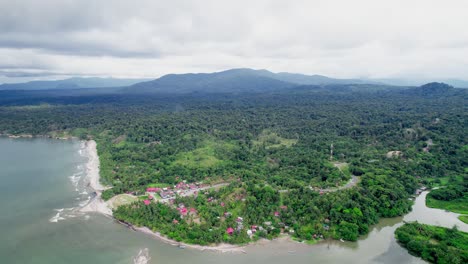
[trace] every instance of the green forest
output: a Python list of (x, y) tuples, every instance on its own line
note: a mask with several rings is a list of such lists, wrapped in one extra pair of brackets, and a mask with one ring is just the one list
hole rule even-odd
[(442, 187), (437, 189), (432, 190), (426, 197), (426, 206), (433, 208), (438, 208), (457, 213), (462, 214), (459, 218), (462, 222), (468, 223), (468, 175), (465, 174), (464, 177), (454, 177), (450, 178), (446, 184)]
[[(74, 137), (96, 140), (101, 164), (101, 181), (112, 188), (102, 193), (105, 199), (125, 193), (141, 196), (139, 201), (115, 209), (114, 215), (116, 219), (139, 226), (146, 226), (175, 240), (204, 245), (223, 242), (241, 244), (261, 238), (273, 238), (284, 232), (299, 240), (313, 241), (328, 238), (355, 241), (382, 217), (400, 216), (411, 210), (411, 197), (420, 185), (430, 186), (441, 179), (465, 179), (468, 166), (466, 90), (444, 93), (388, 91), (315, 90), (304, 87), (285, 92), (218, 94), (211, 93), (131, 95), (127, 94), (104, 94), (73, 96), (53, 95), (35, 93), (29, 97), (19, 93), (0, 92), (0, 133), (7, 135), (45, 135), (53, 137)], [(183, 181), (187, 183), (224, 184), (221, 188), (208, 189), (189, 196), (178, 196), (166, 203), (160, 202), (143, 203), (148, 187), (176, 185)]]
[(411, 253), (424, 259), (432, 263), (449, 264), (457, 264), (468, 263), (468, 233), (458, 231), (456, 227), (450, 228), (439, 227), (422, 224), (415, 222), (410, 223), (406, 223), (395, 231), (396, 237), (399, 243)]

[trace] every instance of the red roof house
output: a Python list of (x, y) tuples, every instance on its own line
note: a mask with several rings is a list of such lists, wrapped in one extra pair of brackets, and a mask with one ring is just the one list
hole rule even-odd
[(187, 215), (188, 210), (186, 209), (188, 208), (182, 207), (184, 208), (180, 208), (178, 209), (181, 214), (183, 215)]
[(226, 233), (229, 233), (227, 234), (232, 235), (234, 231), (235, 230), (231, 227), (229, 227), (226, 229)]

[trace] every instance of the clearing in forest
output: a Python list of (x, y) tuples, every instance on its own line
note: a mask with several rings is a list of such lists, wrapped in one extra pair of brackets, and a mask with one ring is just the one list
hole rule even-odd
[(226, 142), (207, 139), (203, 143), (200, 147), (188, 152), (183, 152), (176, 155), (176, 159), (173, 164), (177, 166), (182, 166), (190, 168), (207, 168), (214, 167), (221, 164), (225, 160), (224, 157), (228, 155), (232, 150), (235, 146), (232, 144)]
[(265, 146), (266, 149), (272, 148), (276, 148), (284, 146), (285, 147), (290, 147), (295, 144), (297, 143), (298, 139), (289, 139), (281, 137), (276, 133), (268, 130), (263, 130), (261, 134), (258, 136), (257, 140), (253, 140), (253, 144), (256, 146)]

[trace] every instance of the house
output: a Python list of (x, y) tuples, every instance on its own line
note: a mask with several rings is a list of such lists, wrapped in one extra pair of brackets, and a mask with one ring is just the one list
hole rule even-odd
[(275, 217), (279, 217), (280, 215), (281, 214), (277, 211), (275, 211), (274, 214)]
[(235, 230), (231, 227), (229, 227), (226, 229), (226, 233), (230, 235), (232, 235), (234, 231)]
[(188, 212), (187, 208), (184, 207), (182, 208), (177, 209), (179, 210), (180, 214), (184, 216), (187, 215)]
[(173, 192), (169, 191), (164, 191), (159, 193), (162, 198), (165, 199), (172, 198), (173, 196)]
[(148, 205), (152, 202), (149, 200), (144, 200), (144, 204), (147, 205)]
[(173, 222), (173, 224), (178, 224), (179, 222), (179, 221), (175, 219), (171, 222)]

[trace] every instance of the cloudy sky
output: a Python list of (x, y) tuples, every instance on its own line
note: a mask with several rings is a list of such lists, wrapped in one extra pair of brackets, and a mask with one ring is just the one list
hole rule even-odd
[(292, 1), (260, 0), (196, 0), (191, 1), (167, 0), (110, 1), (96, 0), (0, 0), (0, 82), (14, 82), (35, 79), (63, 78), (69, 76), (156, 77), (169, 73), (206, 72), (242, 67), (325, 75), (344, 78), (451, 78), (468, 79), (468, 1), (464, 0), (296, 0)]

